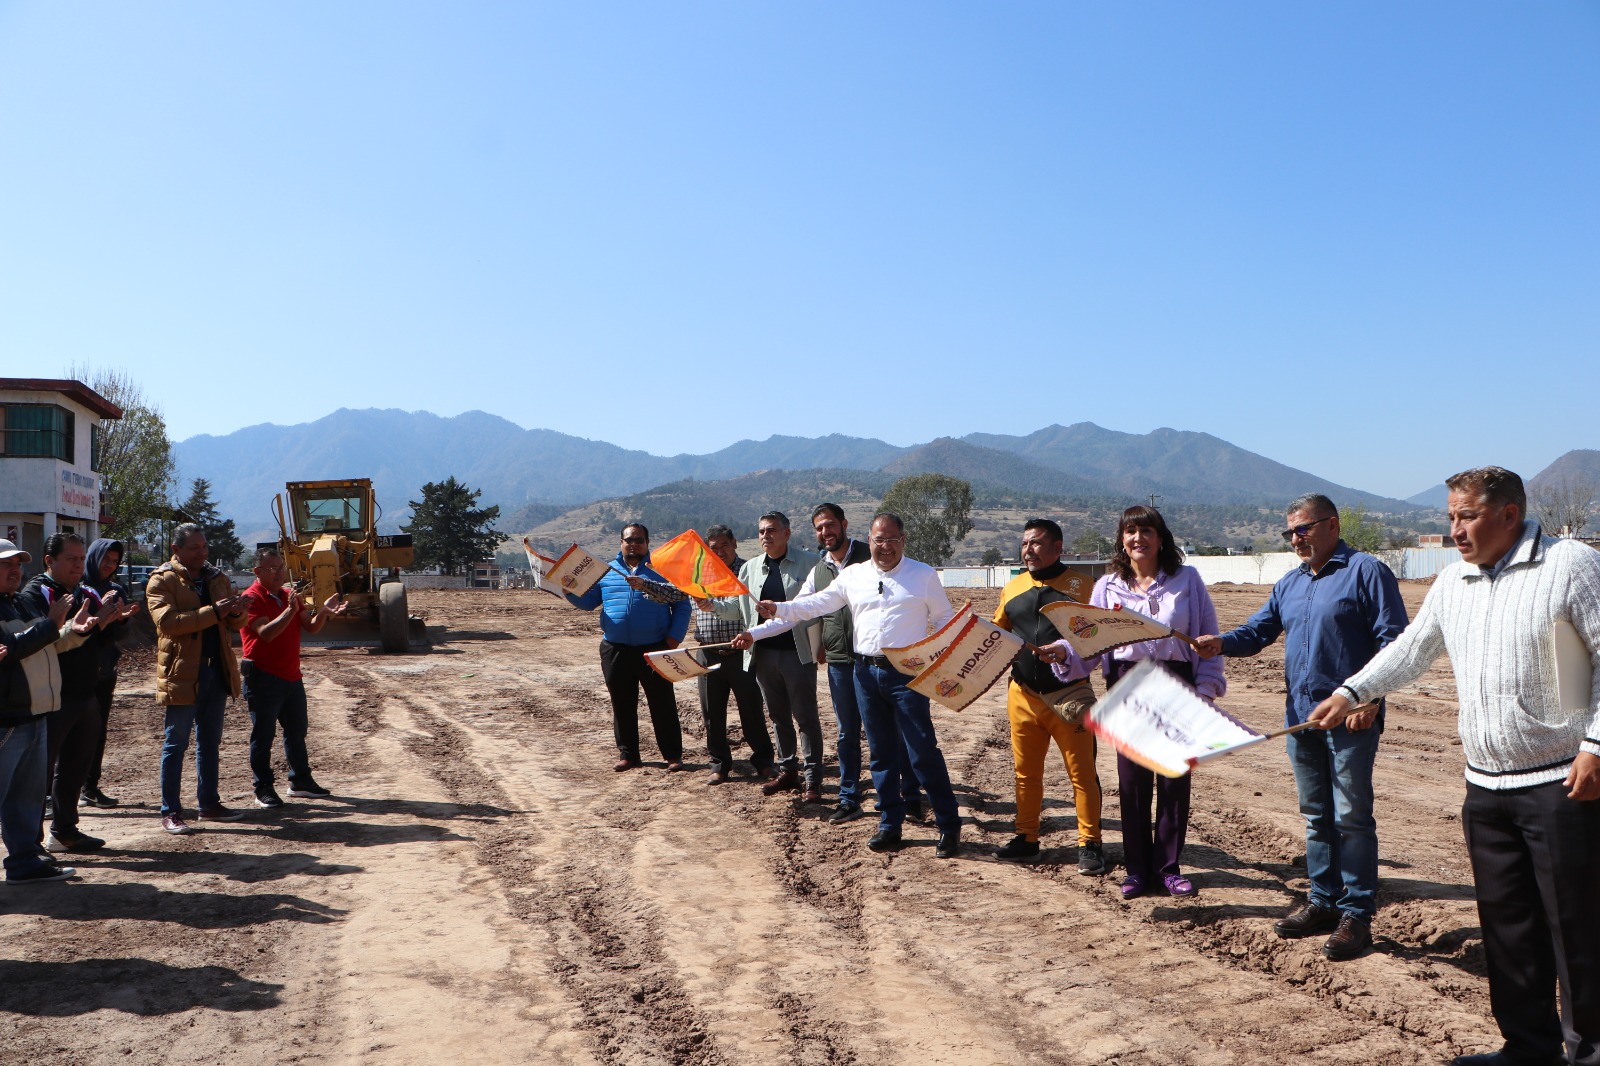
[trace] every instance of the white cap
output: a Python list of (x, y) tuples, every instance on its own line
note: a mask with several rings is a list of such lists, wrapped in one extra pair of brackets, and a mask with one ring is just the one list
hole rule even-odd
[(17, 547), (12, 541), (5, 539), (0, 539), (0, 562), (15, 557), (20, 557), (21, 562), (26, 563), (31, 562), (31, 554)]

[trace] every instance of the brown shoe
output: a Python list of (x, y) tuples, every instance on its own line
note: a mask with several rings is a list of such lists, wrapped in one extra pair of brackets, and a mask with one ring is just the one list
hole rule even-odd
[(719, 786), (729, 781), (729, 774), (725, 771), (716, 771), (711, 774), (706, 782), (707, 786)]
[(1322, 907), (1308, 902), (1300, 905), (1284, 918), (1274, 923), (1274, 930), (1280, 938), (1293, 939), (1334, 931), (1339, 925), (1340, 913), (1336, 908)]
[(638, 767), (642, 764), (637, 760), (625, 758), (621, 758), (613, 765), (613, 770), (617, 772), (623, 772)]
[(820, 803), (822, 800), (822, 795), (820, 789), (813, 787), (806, 787), (801, 794), (801, 801), (805, 803)]
[(685, 770), (685, 764), (680, 760), (669, 760), (666, 765), (666, 772), (681, 772)]
[(787, 770), (762, 785), (761, 789), (764, 794), (769, 796), (786, 791), (799, 791), (802, 786), (797, 772), (793, 770)]
[(1372, 944), (1369, 924), (1356, 916), (1344, 913), (1340, 918), (1337, 930), (1328, 938), (1322, 950), (1325, 957), (1332, 961), (1344, 961), (1355, 958), (1369, 950)]

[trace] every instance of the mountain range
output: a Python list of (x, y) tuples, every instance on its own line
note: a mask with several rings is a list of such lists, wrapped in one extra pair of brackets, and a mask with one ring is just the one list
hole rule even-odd
[(1167, 504), (1281, 507), (1291, 497), (1311, 490), (1391, 516), (1417, 510), (1418, 505), (1334, 483), (1242, 449), (1210, 434), (1163, 428), (1144, 434), (1122, 433), (1087, 423), (1049, 426), (1024, 436), (976, 433), (902, 448), (876, 439), (833, 434), (816, 438), (774, 436), (762, 441), (743, 440), (710, 454), (662, 456), (543, 429), (525, 429), (501, 417), (475, 411), (452, 417), (387, 409), (341, 409), (313, 422), (289, 426), (258, 424), (224, 436), (200, 435), (175, 444), (180, 495), (194, 477), (208, 478), (222, 514), (235, 519), (242, 536), (266, 535), (271, 528), (269, 502), (286, 481), (365, 476), (374, 481), (387, 532), (404, 523), (424, 483), (452, 477), (483, 493), (479, 505), (499, 504), (504, 530), (519, 512), (530, 527), (575, 506), (687, 481), (718, 482), (763, 471), (824, 471), (836, 477), (858, 471), (861, 492), (883, 491), (877, 486), (909, 473), (940, 472), (971, 480), (976, 491), (1116, 505), (1157, 494)]

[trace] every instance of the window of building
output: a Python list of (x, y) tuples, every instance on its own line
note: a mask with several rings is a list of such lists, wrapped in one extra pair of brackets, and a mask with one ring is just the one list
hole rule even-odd
[(10, 404), (0, 407), (0, 452), (9, 457), (52, 457), (70, 463), (75, 462), (75, 426), (73, 413), (59, 406), (42, 404)]

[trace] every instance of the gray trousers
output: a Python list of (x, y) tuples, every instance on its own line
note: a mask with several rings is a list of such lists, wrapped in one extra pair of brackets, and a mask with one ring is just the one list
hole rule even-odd
[[(817, 665), (800, 663), (795, 649), (789, 648), (765, 649), (758, 643), (755, 648), (754, 664), (757, 679), (766, 701), (768, 714), (773, 724), (779, 765), (784, 772), (800, 769), (803, 787), (821, 789), (823, 763), (823, 735), (817, 700)], [(796, 757), (797, 725), (800, 760)]]

